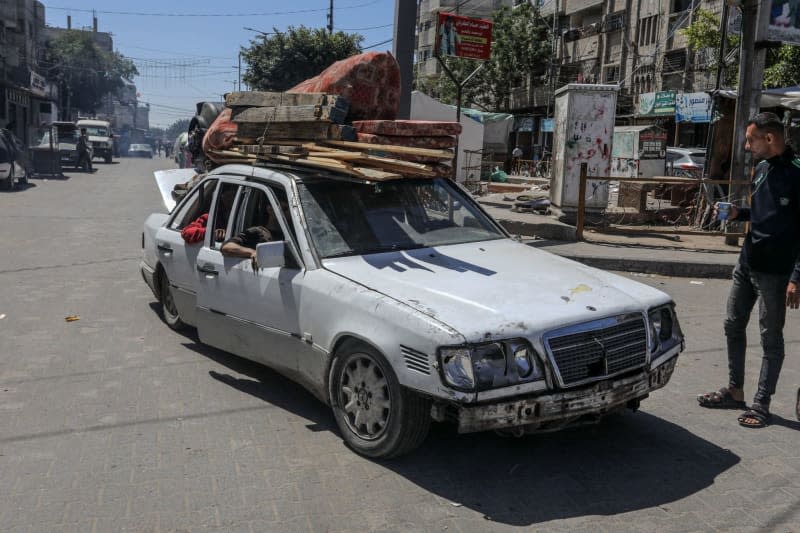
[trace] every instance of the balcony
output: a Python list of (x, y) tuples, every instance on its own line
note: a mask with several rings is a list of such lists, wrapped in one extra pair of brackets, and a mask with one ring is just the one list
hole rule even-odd
[(570, 57), (572, 61), (575, 61), (594, 58), (598, 57), (600, 35), (595, 34), (569, 42), (564, 42), (564, 54)]
[(547, 106), (549, 100), (552, 104), (552, 92), (548, 86), (537, 86), (532, 88), (526, 87), (519, 87), (511, 90), (509, 106), (511, 110), (521, 110)]
[(578, 13), (587, 9), (604, 6), (604, 0), (563, 0), (563, 6), (562, 11), (566, 14)]

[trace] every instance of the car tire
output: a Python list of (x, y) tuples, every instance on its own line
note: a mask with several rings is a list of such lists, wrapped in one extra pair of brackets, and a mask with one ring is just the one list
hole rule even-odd
[(112, 162), (112, 156), (109, 155), (104, 157), (104, 162), (107, 164), (111, 164)]
[(160, 275), (160, 280), (159, 284), (162, 315), (165, 322), (170, 328), (176, 331), (180, 331), (185, 327), (185, 323), (181, 319), (173, 297), (169, 281), (166, 273), (162, 271)]
[(417, 448), (426, 438), (431, 422), (429, 401), (408, 389), (401, 387), (391, 366), (377, 350), (361, 342), (348, 342), (338, 350), (332, 361), (328, 385), (329, 400), (338, 426), (347, 445), (356, 452), (369, 458), (390, 458), (406, 454)]

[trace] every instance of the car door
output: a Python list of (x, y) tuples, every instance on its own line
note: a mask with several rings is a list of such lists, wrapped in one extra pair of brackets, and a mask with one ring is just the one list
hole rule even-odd
[(184, 241), (181, 235), (181, 230), (202, 215), (209, 212), (217, 182), (215, 178), (203, 182), (192, 190), (178, 206), (166, 224), (157, 230), (155, 237), (156, 251), (158, 260), (167, 276), (174, 300), (180, 315), (187, 324), (194, 324), (196, 301), (195, 272), (196, 258), (202, 246), (201, 243), (189, 244)]
[[(234, 235), (249, 227), (259, 225), (267, 203), (280, 215), (280, 225), (285, 238), (288, 262), (284, 267), (253, 269), (250, 259), (222, 255), (221, 246), (205, 244), (196, 259), (198, 332), (202, 342), (294, 374), (297, 369), (296, 351), (301, 343), (298, 312), (302, 281), (301, 264), (290, 228), (280, 210), (276, 195), (269, 186), (249, 183), (240, 186), (232, 213), (225, 225), (228, 235)], [(275, 192), (286, 195), (281, 187)], [(229, 185), (223, 181), (222, 189)]]

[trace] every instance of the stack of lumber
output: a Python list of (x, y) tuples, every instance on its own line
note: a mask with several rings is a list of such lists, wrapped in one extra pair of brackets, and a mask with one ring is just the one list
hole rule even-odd
[(406, 161), (429, 165), (436, 176), (449, 176), (453, 174), (452, 163), (454, 149), (457, 145), (457, 136), (462, 132), (461, 124), (454, 122), (443, 122), (408, 120), (369, 120), (352, 122), (359, 142), (374, 144), (436, 149), (444, 150), (450, 154), (450, 158), (446, 160), (415, 153), (399, 154), (397, 158)]
[(452, 174), (453, 147), (461, 130), (460, 124), (448, 122), (380, 120), (358, 121), (350, 125), (344, 123), (349, 110), (348, 100), (341, 95), (316, 93), (235, 92), (227, 95), (225, 109), (207, 131), (203, 140), (203, 148), (207, 158), (217, 164), (241, 163), (254, 164), (264, 161), (288, 163), (319, 169), (336, 171), (371, 181), (424, 176), (448, 176)]

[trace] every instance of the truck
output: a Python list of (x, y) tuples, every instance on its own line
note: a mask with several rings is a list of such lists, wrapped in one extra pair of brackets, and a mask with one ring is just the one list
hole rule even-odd
[(95, 119), (81, 118), (75, 123), (79, 130), (85, 128), (93, 150), (93, 157), (102, 157), (105, 163), (111, 163), (113, 159), (113, 153), (114, 145), (112, 129), (109, 121), (101, 119)]

